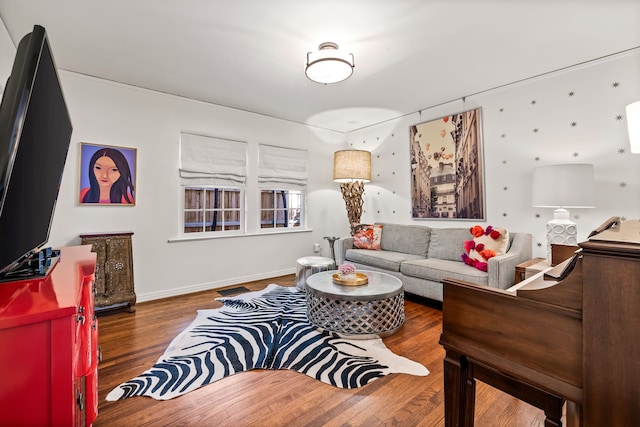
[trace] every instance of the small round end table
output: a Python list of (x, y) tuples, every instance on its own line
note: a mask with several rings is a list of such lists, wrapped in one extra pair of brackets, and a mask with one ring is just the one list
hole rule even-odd
[(296, 280), (296, 287), (301, 290), (306, 290), (306, 281), (308, 277), (319, 272), (335, 269), (336, 266), (334, 260), (330, 258), (318, 256), (308, 256), (297, 259)]

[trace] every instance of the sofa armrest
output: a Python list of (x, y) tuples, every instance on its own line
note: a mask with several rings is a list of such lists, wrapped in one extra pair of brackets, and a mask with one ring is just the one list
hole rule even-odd
[(515, 277), (515, 267), (519, 264), (532, 258), (532, 235), (525, 233), (514, 233), (510, 247), (507, 253), (488, 259), (488, 286), (501, 289), (507, 289), (513, 285)]
[(336, 267), (344, 263), (346, 255), (346, 251), (353, 248), (353, 243), (354, 237), (345, 237), (347, 238), (342, 238), (336, 241), (334, 247), (336, 259)]

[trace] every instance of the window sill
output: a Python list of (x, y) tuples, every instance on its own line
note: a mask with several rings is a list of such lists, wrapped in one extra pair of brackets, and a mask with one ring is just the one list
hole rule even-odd
[(253, 237), (262, 236), (286, 234), (292, 234), (312, 232), (314, 229), (305, 229), (285, 230), (277, 229), (273, 231), (263, 231), (255, 233), (234, 234), (230, 233), (216, 235), (208, 234), (204, 236), (198, 236), (200, 235), (192, 236), (186, 235), (168, 239), (168, 243), (175, 243), (189, 241), (196, 241), (216, 239), (233, 238)]

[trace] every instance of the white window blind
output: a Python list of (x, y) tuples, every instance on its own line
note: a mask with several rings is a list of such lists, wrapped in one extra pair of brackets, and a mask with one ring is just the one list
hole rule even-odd
[(284, 189), (295, 189), (300, 190), (306, 187), (308, 173), (307, 172), (307, 151), (259, 144), (258, 184), (261, 188)]
[(223, 139), (187, 133), (180, 133), (180, 176), (182, 185), (206, 185), (243, 187), (246, 180), (247, 146), (246, 142)]

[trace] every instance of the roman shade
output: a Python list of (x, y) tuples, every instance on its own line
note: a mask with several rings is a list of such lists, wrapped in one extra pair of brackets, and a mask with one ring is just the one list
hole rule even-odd
[(307, 179), (307, 151), (295, 149), (259, 144), (258, 184), (260, 188), (301, 190), (306, 187)]
[(180, 133), (180, 176), (182, 185), (205, 185), (222, 186), (243, 187), (246, 180), (247, 150), (247, 142), (237, 141), (187, 133)]

